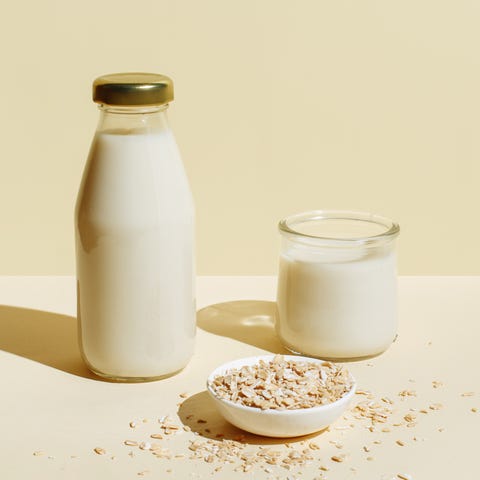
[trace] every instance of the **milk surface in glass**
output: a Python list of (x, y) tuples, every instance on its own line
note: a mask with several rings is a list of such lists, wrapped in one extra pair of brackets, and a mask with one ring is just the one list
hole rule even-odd
[[(315, 226), (308, 224), (292, 226), (292, 230), (298, 229), (296, 234), (284, 233), (279, 267), (276, 330), (279, 337), (286, 347), (296, 352), (321, 358), (344, 359), (370, 356), (384, 352), (395, 338), (397, 326), (397, 297), (396, 258), (392, 237), (381, 238), (386, 226), (367, 224), (368, 235), (380, 237), (370, 242), (363, 240), (366, 226), (359, 220), (348, 222), (337, 218), (320, 220), (320, 224)], [(337, 217), (346, 214), (337, 212), (333, 215)]]

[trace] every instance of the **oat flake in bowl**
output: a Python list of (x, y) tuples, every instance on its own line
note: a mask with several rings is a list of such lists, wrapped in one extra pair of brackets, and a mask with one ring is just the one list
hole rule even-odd
[(355, 381), (346, 369), (333, 363), (306, 357), (294, 356), (268, 355), (237, 360), (220, 366), (209, 375), (207, 382), (207, 389), (220, 412), (229, 422), (240, 428), (256, 434), (277, 437), (289, 437), (309, 434), (324, 429), (343, 413), (355, 392)]

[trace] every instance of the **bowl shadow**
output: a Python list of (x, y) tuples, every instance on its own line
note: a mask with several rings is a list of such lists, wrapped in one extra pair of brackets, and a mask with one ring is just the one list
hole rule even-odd
[(286, 354), (291, 353), (281, 344), (276, 335), (274, 325), (276, 302), (253, 300), (239, 300), (215, 304), (205, 307), (197, 312), (197, 326), (203, 330), (221, 336), (228, 337), (273, 353)]
[(243, 443), (255, 445), (276, 445), (294, 443), (316, 438), (329, 430), (327, 428), (322, 431), (303, 436), (282, 438), (262, 436), (250, 433), (236, 427), (225, 420), (217, 410), (207, 391), (205, 390), (186, 398), (180, 405), (177, 414), (184, 425), (189, 427), (192, 431), (203, 437), (219, 441), (223, 439), (230, 440), (234, 440)]
[(80, 377), (102, 381), (107, 381), (92, 373), (86, 366), (81, 355), (77, 339), (77, 321), (75, 317), (38, 310), (4, 305), (0, 305), (0, 350), (5, 351)]

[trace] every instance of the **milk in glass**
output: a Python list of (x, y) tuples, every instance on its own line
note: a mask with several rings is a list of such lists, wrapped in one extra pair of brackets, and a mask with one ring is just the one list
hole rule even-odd
[(382, 217), (354, 212), (332, 212), (316, 211), (290, 217), (279, 224), (282, 237), (282, 248), (279, 265), (276, 328), (278, 336), (286, 347), (295, 352), (316, 357), (334, 359), (347, 359), (371, 356), (385, 351), (395, 338), (397, 329), (397, 290), (395, 240), (399, 226)]

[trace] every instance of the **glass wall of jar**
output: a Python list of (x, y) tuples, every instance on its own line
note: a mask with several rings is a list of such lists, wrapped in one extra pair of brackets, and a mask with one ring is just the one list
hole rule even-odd
[(278, 224), (282, 240), (278, 280), (276, 331), (283, 344), (293, 352), (320, 358), (340, 360), (373, 356), (386, 350), (395, 338), (397, 330), (397, 286), (395, 240), (399, 233), (399, 226), (389, 219), (368, 213), (344, 211), (313, 211), (287, 217)]

